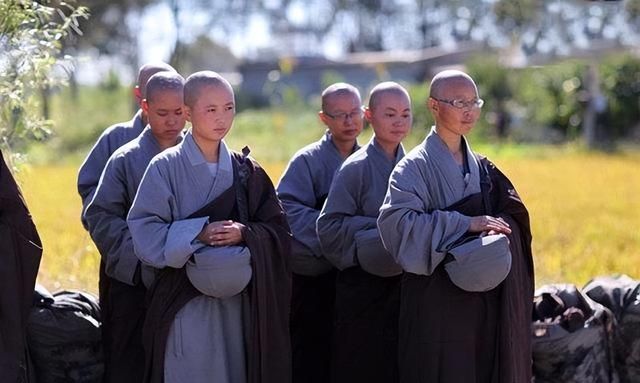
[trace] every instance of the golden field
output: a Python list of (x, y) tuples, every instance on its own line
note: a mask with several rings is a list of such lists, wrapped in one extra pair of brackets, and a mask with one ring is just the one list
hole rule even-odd
[[(640, 172), (640, 152), (617, 153), (613, 155), (555, 148), (527, 154), (515, 153), (488, 148), (484, 151), (510, 177), (527, 205), (531, 215), (534, 240), (533, 245), (536, 270), (536, 285), (559, 282), (576, 284), (581, 287), (594, 276), (616, 273), (625, 273), (636, 279), (640, 278)], [(97, 292), (97, 269), (99, 256), (89, 236), (79, 223), (80, 199), (76, 191), (77, 165), (60, 165), (56, 166), (39, 166), (23, 169), (18, 176), (44, 245), (44, 254), (38, 281), (51, 291), (62, 289), (82, 289)], [(282, 163), (264, 164), (275, 183), (284, 167)]]

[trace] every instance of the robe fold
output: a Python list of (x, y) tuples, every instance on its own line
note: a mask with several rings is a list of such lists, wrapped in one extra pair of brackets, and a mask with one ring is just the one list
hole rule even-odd
[(134, 117), (129, 121), (115, 124), (105, 129), (92, 148), (79, 169), (77, 183), (77, 189), (82, 201), (82, 213), (81, 220), (84, 227), (87, 228), (84, 218), (84, 213), (89, 203), (92, 199), (99, 182), (103, 170), (109, 158), (118, 148), (139, 136), (145, 127), (142, 117), (142, 111), (138, 110)]
[[(286, 213), (293, 237), (291, 265), (293, 273), (293, 279), (291, 309), (291, 338), (293, 357), (293, 381), (297, 383), (328, 383), (334, 305), (335, 301), (335, 281), (336, 271), (324, 256), (316, 232), (316, 221), (327, 196), (334, 176), (344, 160), (333, 143), (328, 130), (321, 139), (300, 149), (292, 158), (287, 166), (277, 187), (278, 196)], [(354, 151), (359, 149), (356, 143)]]
[[(189, 132), (183, 143), (162, 153), (153, 160), (146, 172), (128, 218), (137, 255), (142, 261), (162, 270), (150, 289), (148, 312), (144, 336), (147, 355), (145, 382), (289, 382), (291, 373), (288, 325), (290, 290), (289, 258), (290, 238), (285, 217), (270, 180), (264, 171), (253, 161), (229, 152), (221, 141), (217, 174), (213, 175)], [(251, 254), (252, 279), (244, 292), (228, 298), (219, 298), (203, 295), (193, 287), (184, 270), (185, 263), (196, 253), (205, 257), (213, 248), (195, 239), (205, 223), (223, 216), (236, 217), (247, 226), (242, 236)], [(231, 194), (237, 202), (237, 214), (228, 215), (228, 203), (219, 204), (218, 198), (228, 199)], [(233, 163), (240, 163), (236, 176)], [(211, 211), (202, 211), (208, 204)]]
[(0, 264), (0, 279), (3, 285), (0, 294), (0, 374), (5, 382), (33, 382), (35, 379), (29, 359), (26, 338), (26, 327), (32, 305), (35, 283), (42, 254), (42, 243), (20, 190), (0, 151), (0, 245), (2, 258)]
[(148, 125), (137, 138), (125, 144), (116, 150), (107, 162), (93, 197), (84, 213), (84, 218), (91, 236), (101, 255), (99, 291), (103, 322), (102, 327), (103, 342), (105, 354), (105, 382), (141, 382), (143, 375), (144, 351), (142, 345), (142, 329), (145, 313), (145, 298), (146, 290), (143, 280), (151, 280), (153, 272), (149, 266), (141, 265), (135, 254), (130, 232), (126, 221), (126, 217), (134, 199), (138, 187), (148, 164), (162, 150)]
[[(388, 159), (376, 140), (372, 138), (370, 142), (348, 158), (335, 176), (325, 205), (321, 212), (317, 222), (318, 237), (326, 257), (337, 269), (335, 316), (332, 348), (331, 381), (335, 383), (350, 382), (392, 383), (397, 381), (397, 342), (401, 269), (382, 245), (376, 224), (377, 216), (385, 195), (389, 176), (395, 165), (404, 155), (403, 147), (399, 146), (394, 160)], [(367, 264), (379, 265), (376, 269), (378, 276), (368, 272), (360, 266)]]
[[(509, 180), (491, 162), (475, 156), (465, 139), (466, 156), (469, 172), (464, 174), (433, 129), (425, 141), (413, 150), (399, 163), (391, 174), (388, 191), (377, 223), (384, 244), (406, 271), (403, 277), (401, 291), (399, 347), (400, 382), (531, 382), (531, 369), (530, 319), (533, 294), (533, 266), (528, 212)], [(468, 231), (470, 216), (489, 214), (504, 218), (511, 226), (512, 232), (509, 236), (513, 267), (506, 279), (495, 289), (482, 293), (474, 293), (461, 290), (451, 282), (444, 268), (447, 248)], [(486, 211), (480, 185), (481, 174), (480, 165), (487, 170), (491, 186), (489, 190), (490, 212)]]

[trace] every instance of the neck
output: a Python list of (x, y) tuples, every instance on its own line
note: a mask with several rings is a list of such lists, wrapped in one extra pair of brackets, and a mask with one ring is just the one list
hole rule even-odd
[(347, 141), (339, 142), (335, 140), (331, 139), (338, 150), (338, 151), (343, 159), (346, 159), (353, 151), (353, 149), (356, 143), (356, 141)]
[(376, 138), (375, 139), (378, 145), (382, 150), (384, 153), (386, 158), (391, 160), (395, 160), (397, 150), (400, 143), (396, 143), (382, 142)]
[(462, 147), (462, 136), (458, 134), (449, 133), (446, 129), (439, 129), (436, 124), (435, 130), (436, 134), (443, 140), (447, 147), (449, 151), (453, 154), (461, 153)]
[(162, 152), (164, 150), (174, 146), (177, 144), (177, 138), (173, 140), (159, 140), (156, 136), (156, 140)]
[(194, 135), (193, 137), (196, 144), (197, 145), (206, 161), (212, 163), (217, 163), (219, 158), (219, 151), (220, 141), (210, 141), (201, 139)]

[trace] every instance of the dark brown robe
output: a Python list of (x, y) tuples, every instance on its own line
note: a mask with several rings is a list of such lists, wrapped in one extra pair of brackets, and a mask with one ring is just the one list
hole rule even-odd
[(531, 383), (531, 339), (530, 328), (534, 280), (531, 246), (531, 236), (528, 212), (511, 183), (491, 162), (484, 157), (481, 161), (490, 176), (490, 186), (482, 188), (488, 192), (489, 207), (487, 211), (482, 193), (471, 195), (447, 208), (471, 216), (490, 214), (504, 219), (510, 224), (512, 232), (509, 236), (512, 259), (512, 268), (506, 279), (495, 289), (482, 293), (474, 293), (461, 290), (451, 282), (441, 263), (430, 276), (404, 273), (402, 282), (399, 343), (400, 381), (404, 383), (445, 383), (471, 382), (494, 383)]
[(0, 279), (2, 286), (0, 293), (0, 378), (3, 382), (28, 382), (34, 380), (30, 370), (26, 339), (26, 326), (33, 300), (34, 288), (42, 253), (42, 244), (21, 192), (0, 151)]
[[(252, 279), (244, 294), (248, 294), (249, 314), (244, 325), (247, 343), (248, 383), (287, 383), (291, 381), (291, 355), (289, 335), (289, 305), (291, 293), (291, 277), (288, 263), (291, 237), (285, 215), (276, 196), (271, 181), (262, 168), (251, 160), (233, 152), (234, 172), (234, 185), (209, 204), (191, 215), (190, 218), (208, 216), (213, 221), (224, 219), (234, 219), (246, 225), (243, 238), (251, 253)], [(163, 379), (165, 349), (170, 328), (176, 314), (188, 301), (201, 294), (187, 278), (185, 269), (164, 268), (149, 290), (148, 299), (149, 304), (143, 332), (143, 339), (146, 355), (144, 382), (162, 383)]]

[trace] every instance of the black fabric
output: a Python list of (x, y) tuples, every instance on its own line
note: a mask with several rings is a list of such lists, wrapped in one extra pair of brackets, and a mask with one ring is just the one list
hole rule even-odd
[(292, 279), (291, 321), (290, 326), (293, 372), (293, 383), (328, 383), (330, 378), (330, 366), (331, 344), (334, 316), (336, 272), (334, 269), (326, 273), (318, 276), (306, 276), (293, 273)]
[(99, 289), (103, 320), (102, 331), (102, 338), (105, 356), (104, 383), (141, 383), (144, 373), (144, 350), (142, 342), (142, 332), (146, 310), (146, 289), (141, 281), (134, 287), (107, 276), (104, 270), (104, 265), (101, 261)]
[(12, 382), (34, 382), (33, 372), (30, 368), (26, 339), (26, 329), (29, 313), (32, 305), (35, 282), (42, 254), (42, 244), (21, 192), (0, 151), (0, 279), (2, 286), (0, 290), (0, 375), (3, 381)]
[[(512, 259), (512, 268), (506, 279), (495, 289), (481, 293), (466, 292), (455, 286), (449, 278), (442, 264), (437, 267), (432, 275), (427, 276), (405, 273), (402, 280), (401, 297), (399, 347), (400, 381), (404, 383), (443, 382), (476, 382), (480, 383), (511, 382), (531, 382), (531, 352), (530, 323), (533, 293), (533, 264), (531, 252), (531, 238), (528, 212), (509, 180), (486, 158), (481, 158), (481, 165), (486, 169), (490, 179), (490, 184), (480, 188), (489, 192), (489, 203), (494, 216), (501, 217), (510, 224), (512, 232), (509, 236)], [(476, 193), (446, 208), (470, 216), (487, 214), (482, 193)]]
[(338, 383), (364, 382), (371, 383), (392, 383), (398, 381), (398, 318), (400, 299), (400, 275), (386, 278), (370, 274), (356, 266), (338, 272), (336, 283), (336, 296), (331, 369), (331, 382)]
[[(252, 279), (246, 290), (249, 300), (249, 314), (244, 325), (247, 341), (248, 383), (287, 383), (291, 381), (291, 356), (288, 326), (291, 283), (289, 264), (291, 235), (284, 213), (277, 199), (272, 183), (264, 171), (244, 155), (233, 153), (235, 184), (209, 204), (189, 217), (209, 216), (211, 220), (237, 219), (247, 227), (242, 236), (251, 253)], [(175, 315), (188, 301), (200, 294), (187, 278), (185, 268), (176, 269), (164, 268), (149, 290), (149, 306), (143, 334), (146, 356), (144, 382), (163, 383), (164, 355), (168, 334)]]
[(40, 285), (35, 293), (34, 305), (28, 323), (28, 337), (29, 349), (35, 368), (37, 383), (103, 383), (104, 364), (100, 330), (101, 314), (97, 299), (88, 293), (76, 291), (61, 291), (51, 295)]

